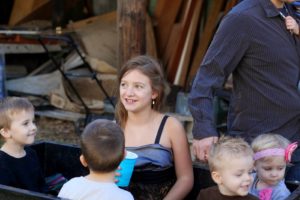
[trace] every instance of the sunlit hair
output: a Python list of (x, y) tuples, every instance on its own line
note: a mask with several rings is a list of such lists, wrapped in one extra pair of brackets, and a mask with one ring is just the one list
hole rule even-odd
[(240, 158), (244, 156), (253, 156), (253, 152), (250, 146), (246, 141), (241, 138), (228, 136), (222, 136), (216, 143), (212, 145), (209, 152), (209, 156), (208, 160), (209, 166), (211, 172), (218, 170), (221, 170), (225, 163), (230, 161), (231, 158)]
[(8, 97), (1, 100), (0, 101), (0, 129), (5, 128), (10, 128), (12, 122), (13, 116), (23, 111), (27, 111), (34, 112), (34, 108), (30, 101), (25, 98), (17, 97)]
[[(155, 104), (153, 105), (153, 109), (158, 111), (161, 109), (166, 96), (166, 90), (168, 86), (164, 77), (163, 71), (161, 65), (153, 58), (149, 56), (144, 55), (140, 55), (129, 60), (123, 65), (119, 72), (118, 77), (118, 82), (119, 88), (122, 79), (124, 75), (125, 75), (129, 72), (134, 70), (138, 70), (143, 74), (149, 78), (153, 90), (157, 92), (158, 94), (157, 98), (155, 100)], [(115, 112), (116, 118), (119, 124), (120, 124), (122, 128), (126, 122), (127, 118), (127, 112), (125, 108), (120, 99), (120, 92), (118, 89), (118, 101), (117, 103)]]
[(86, 126), (80, 138), (80, 142), (82, 153), (88, 165), (89, 169), (96, 172), (100, 172), (104, 173), (111, 172), (117, 169), (124, 156), (125, 143), (124, 142), (124, 135), (119, 125), (111, 121), (103, 119), (99, 119), (92, 122)]
[[(254, 152), (255, 153), (263, 150), (275, 148), (281, 148), (285, 149), (290, 143), (290, 141), (284, 137), (280, 135), (271, 133), (265, 133), (267, 134), (262, 134), (258, 136), (252, 141), (251, 146)], [(264, 161), (272, 159), (271, 157), (264, 157), (258, 160), (263, 161)]]

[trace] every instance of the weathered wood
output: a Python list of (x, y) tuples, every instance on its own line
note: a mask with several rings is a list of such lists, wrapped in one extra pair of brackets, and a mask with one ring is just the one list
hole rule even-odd
[[(81, 102), (75, 94), (74, 96), (74, 91), (69, 89), (66, 87), (61, 83), (56, 89), (51, 92), (49, 99), (50, 103), (54, 106), (61, 109), (80, 113), (86, 113), (86, 110)], [(85, 104), (89, 109), (92, 113), (103, 113), (104, 105), (103, 101), (96, 99), (86, 98), (82, 95), (81, 97)], [(80, 92), (77, 87), (76, 89), (78, 93)], [(86, 91), (86, 88), (91, 88), (90, 86), (85, 88)]]
[(203, 32), (200, 37), (200, 39), (196, 53), (193, 59), (193, 60), (189, 74), (188, 82), (189, 81), (191, 81), (194, 77), (195, 76), (204, 56), (211, 41), (215, 32), (218, 22), (220, 18), (220, 14), (226, 2), (226, 0), (215, 0), (212, 5), (209, 13), (210, 13), (206, 22)]
[(61, 83), (61, 74), (57, 71), (55, 71), (55, 72), (47, 74), (22, 78), (14, 79), (6, 81), (6, 89), (9, 91), (17, 92), (22, 93), (34, 95), (44, 95), (46, 96), (50, 94), (54, 89), (58, 88)]
[(27, 75), (27, 70), (26, 66), (22, 65), (5, 65), (5, 75), (6, 79), (10, 79), (23, 77)]
[(92, 69), (96, 72), (106, 74), (115, 74), (117, 73), (117, 69), (114, 67), (113, 67), (106, 62), (101, 60), (97, 58), (89, 57), (91, 56), (86, 56), (86, 60), (90, 65)]
[(190, 26), (189, 27), (185, 43), (182, 52), (178, 66), (178, 67), (173, 85), (177, 85), (181, 86), (185, 89), (185, 86), (188, 70), (189, 65), (191, 58), (192, 49), (194, 44), (195, 37), (199, 21), (201, 10), (202, 10), (203, 0), (197, 0), (195, 7), (195, 10), (192, 17)]
[(55, 67), (52, 61), (50, 60), (48, 60), (45, 62), (37, 68), (27, 75), (28, 76), (34, 76), (39, 74), (45, 71), (49, 72), (53, 70)]
[(167, 73), (168, 80), (173, 83), (175, 78), (178, 67), (179, 62), (186, 38), (188, 30), (194, 10), (195, 6), (197, 0), (188, 0), (184, 11), (182, 19), (179, 23), (181, 28), (179, 36), (177, 45), (173, 47), (175, 50), (171, 57), (171, 58), (168, 64)]
[(91, 24), (98, 23), (102, 23), (115, 21), (116, 23), (116, 12), (114, 11), (102, 15), (91, 17), (87, 19), (82, 20), (70, 23), (67, 27), (68, 29), (72, 29), (76, 31), (78, 29), (82, 29)]
[(147, 55), (150, 55), (154, 57), (155, 58), (157, 58), (157, 54), (156, 39), (154, 33), (152, 21), (150, 16), (147, 13), (146, 22), (146, 49)]
[(178, 14), (180, 7), (182, 3), (182, 0), (172, 0), (172, 3), (168, 0), (158, 0), (155, 9), (153, 18), (154, 18), (156, 26), (155, 30), (157, 42), (158, 52), (161, 58), (165, 56), (165, 50), (167, 46), (168, 40), (170, 39), (170, 35), (172, 31), (173, 24), (175, 23), (176, 17)]
[[(39, 44), (12, 44), (6, 43), (8, 44), (0, 44), (0, 51), (7, 53), (5, 54), (16, 53), (44, 53), (45, 51), (43, 47)], [(58, 44), (47, 44), (46, 46), (48, 50), (48, 51), (52, 52), (57, 51), (61, 51), (62, 49), (60, 45)]]
[(117, 45), (118, 47), (117, 40), (117, 30), (116, 26), (117, 22), (117, 17), (116, 12), (112, 12), (104, 15), (99, 16), (76, 22), (69, 26), (69, 28), (74, 30), (79, 36), (85, 50), (88, 56), (99, 59), (101, 61), (105, 62), (107, 66), (113, 67), (117, 68)]
[(119, 41), (118, 48), (119, 52), (118, 53), (118, 67), (122, 66), (124, 62), (125, 62), (132, 57), (136, 55), (145, 54), (146, 52), (146, 19), (147, 11), (146, 13), (147, 1), (145, 0), (118, 0), (117, 12), (118, 34), (118, 43)]
[[(67, 76), (74, 86), (74, 87), (82, 98), (87, 100), (104, 100), (106, 97), (103, 92), (99, 87), (96, 82), (92, 77), (92, 74), (86, 69), (75, 69), (77, 70), (68, 71), (68, 72)], [(117, 75), (113, 74), (104, 74), (106, 75), (97, 74), (97, 78), (101, 81), (103, 86), (110, 97), (116, 95), (117, 87)], [(68, 84), (66, 82), (65, 87), (65, 89), (67, 94), (73, 102), (76, 102), (76, 97), (73, 92), (70, 88)], [(77, 102), (78, 104), (81, 102)]]
[(37, 110), (35, 111), (35, 115), (40, 116), (52, 118), (76, 122), (77, 121), (85, 118), (85, 115), (80, 113), (73, 112), (67, 111), (56, 109), (52, 110), (47, 110), (41, 111)]
[(9, 25), (12, 26), (16, 25), (27, 20), (27, 21), (31, 19), (38, 19), (50, 18), (52, 13), (51, 14), (52, 9), (51, 8), (50, 1), (48, 0), (25, 0), (27, 1), (21, 0), (14, 0), (14, 3), (9, 22)]
[(175, 46), (177, 46), (178, 41), (178, 37), (180, 33), (181, 29), (181, 25), (177, 23), (176, 23), (172, 26), (172, 30), (169, 36), (169, 40), (167, 46), (165, 50), (164, 55), (162, 58), (163, 62), (163, 64), (167, 66), (168, 63), (171, 58), (171, 57), (175, 51), (174, 45)]

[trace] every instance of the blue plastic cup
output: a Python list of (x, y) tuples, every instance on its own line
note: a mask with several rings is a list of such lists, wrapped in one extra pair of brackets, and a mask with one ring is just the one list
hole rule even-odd
[(120, 164), (120, 167), (121, 169), (117, 171), (121, 174), (120, 175), (118, 178), (117, 176), (118, 180), (117, 185), (121, 187), (126, 187), (129, 185), (130, 181), (134, 168), (135, 163), (138, 156), (135, 153), (128, 151), (126, 152), (126, 156)]

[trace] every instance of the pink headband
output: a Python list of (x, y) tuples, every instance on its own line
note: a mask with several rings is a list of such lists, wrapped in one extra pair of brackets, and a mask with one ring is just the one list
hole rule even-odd
[(293, 143), (288, 145), (285, 149), (281, 148), (273, 148), (260, 151), (254, 154), (254, 160), (256, 160), (260, 159), (264, 157), (273, 156), (284, 156), (286, 162), (290, 162), (291, 160), (291, 156), (292, 154), (298, 146), (298, 143), (296, 142)]

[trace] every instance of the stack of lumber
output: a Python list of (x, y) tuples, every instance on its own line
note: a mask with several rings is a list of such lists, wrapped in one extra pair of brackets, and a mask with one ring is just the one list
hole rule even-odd
[(153, 17), (155, 18), (156, 22), (155, 31), (159, 56), (161, 58), (166, 69), (168, 80), (171, 84), (177, 85), (187, 89), (195, 75), (207, 50), (219, 23), (222, 18), (231, 8), (237, 4), (237, 0), (189, 0), (185, 1), (181, 0), (174, 0), (171, 5), (168, 0), (161, 0), (157, 2)]
[[(74, 35), (84, 57), (106, 89), (110, 97), (116, 96), (117, 86), (117, 73), (123, 62), (122, 58), (129, 57), (133, 54), (144, 53), (158, 58), (163, 64), (169, 84), (181, 87), (187, 91), (199, 67), (207, 49), (222, 18), (231, 8), (237, 4), (238, 0), (149, 0), (116, 0), (118, 8), (105, 13), (69, 23), (62, 33), (70, 32)], [(74, 88), (89, 107), (95, 112), (103, 112), (105, 96), (92, 77), (91, 72), (83, 67), (84, 63), (76, 53), (72, 52), (64, 53), (66, 47), (63, 47), (55, 53), (61, 54), (59, 63), (62, 70), (73, 84), (75, 88), (71, 87), (59, 71), (53, 64), (50, 59), (33, 71), (28, 72), (27, 76), (8, 80), (7, 89), (14, 92), (21, 92), (34, 95), (46, 96), (52, 105), (65, 110), (77, 112), (85, 112), (78, 97), (74, 92)], [(33, 20), (47, 20), (52, 21), (54, 9), (49, 0), (15, 0), (8, 25), (13, 27), (28, 23)], [(142, 51), (136, 51), (135, 46), (139, 47)], [(77, 3), (81, 0), (77, 0), (73, 3)], [(135, 33), (129, 34), (130, 30)]]

